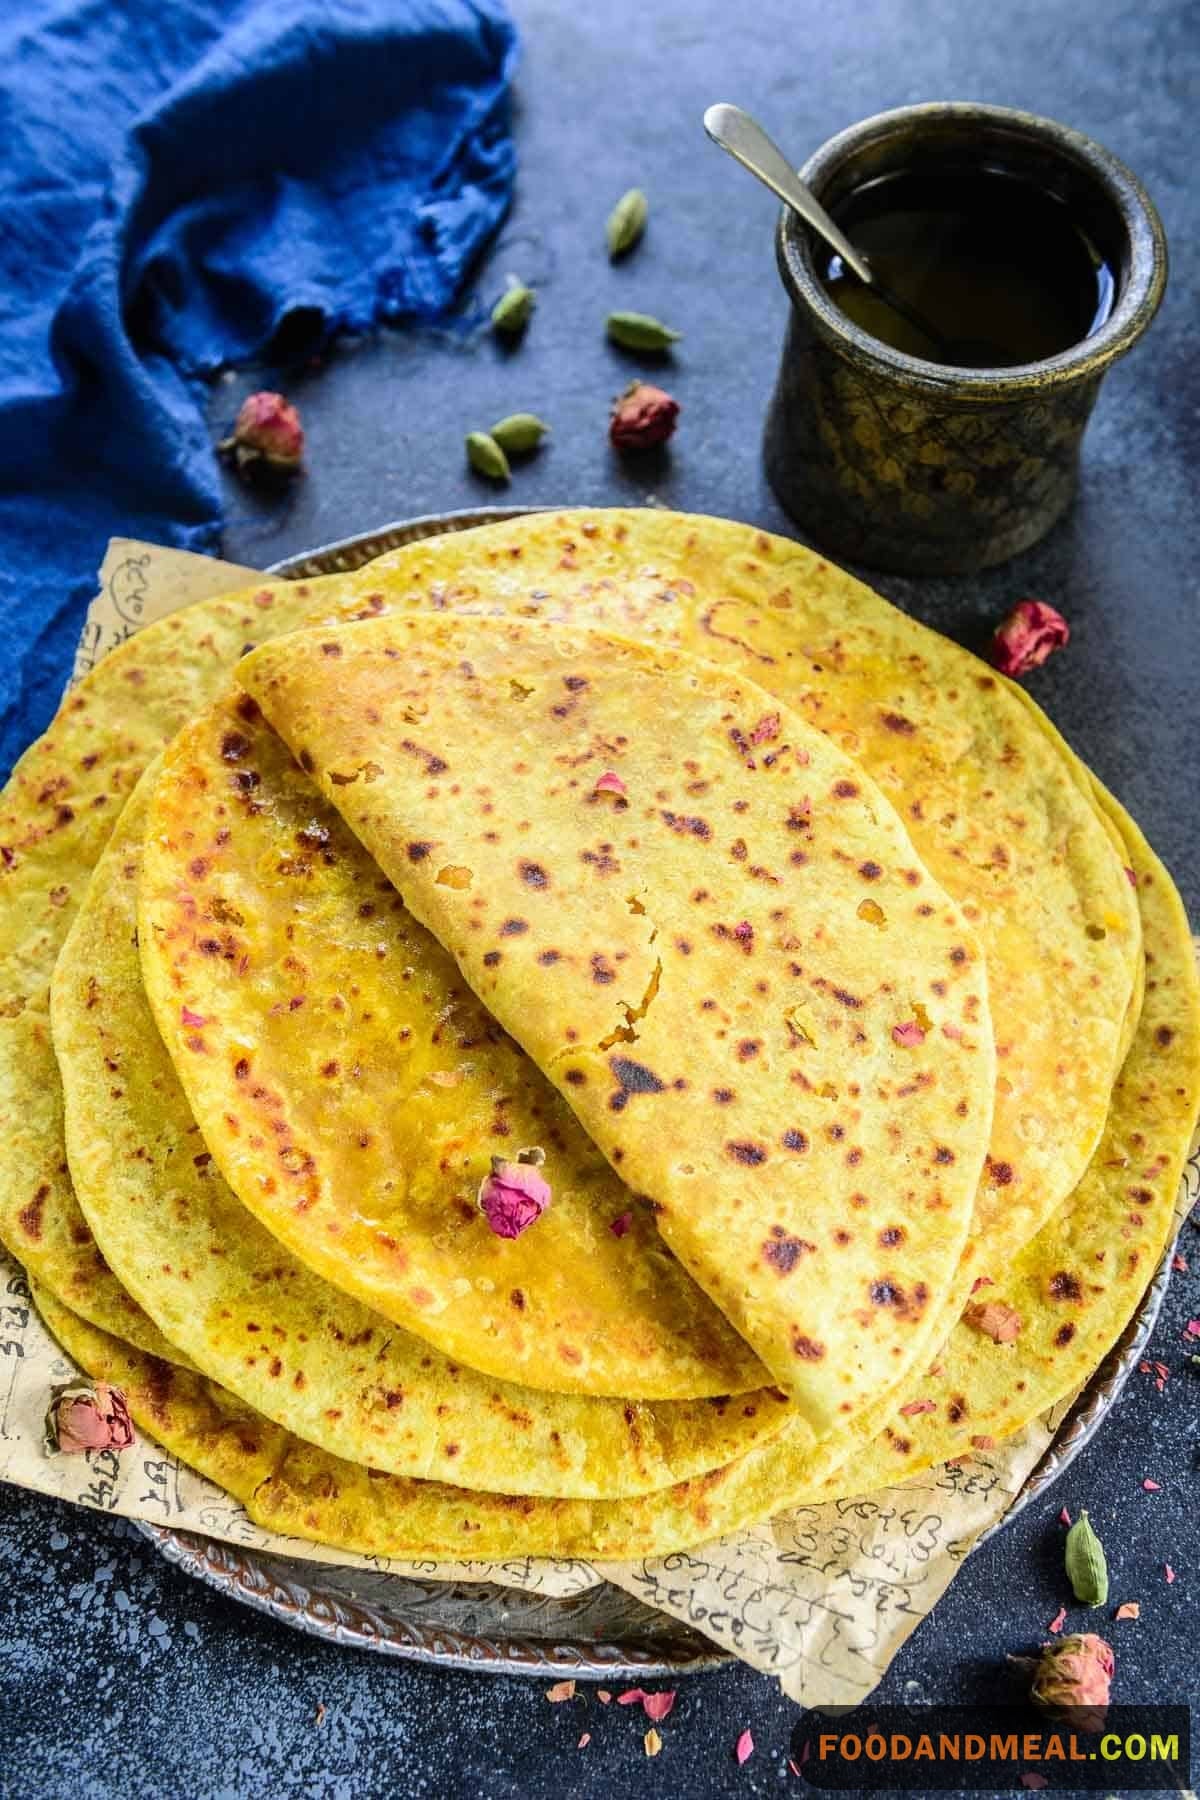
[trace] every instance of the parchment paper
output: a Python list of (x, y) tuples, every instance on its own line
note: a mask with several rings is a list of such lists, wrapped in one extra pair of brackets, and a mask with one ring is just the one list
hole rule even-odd
[[(42, 1428), (50, 1387), (75, 1373), (33, 1309), (22, 1269), (0, 1251), (0, 1479), (85, 1506), (191, 1531), (306, 1562), (456, 1581), (489, 1581), (548, 1594), (569, 1595), (607, 1579), (654, 1607), (690, 1625), (755, 1668), (777, 1677), (788, 1696), (807, 1705), (853, 1704), (870, 1693), (907, 1637), (935, 1603), (984, 1531), (1002, 1516), (1049, 1445), (1070, 1400), (992, 1450), (862, 1498), (805, 1506), (754, 1530), (668, 1557), (620, 1564), (548, 1561), (408, 1563), (341, 1552), (260, 1530), (229, 1496), (141, 1435), (124, 1454), (45, 1455)], [(134, 631), (182, 605), (253, 581), (260, 572), (128, 540), (112, 540), (100, 574), (100, 592), (89, 610), (73, 674), (76, 679)], [(1200, 1196), (1200, 1149), (1195, 1145), (1178, 1201), (1181, 1220)]]

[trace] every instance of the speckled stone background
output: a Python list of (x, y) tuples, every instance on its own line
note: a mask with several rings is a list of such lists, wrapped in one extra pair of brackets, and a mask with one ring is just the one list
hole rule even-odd
[[(788, 529), (761, 475), (758, 443), (785, 311), (772, 260), (773, 203), (703, 139), (699, 115), (716, 98), (757, 110), (798, 160), (842, 124), (885, 107), (928, 98), (974, 98), (1046, 111), (1102, 138), (1142, 174), (1166, 219), (1173, 264), (1169, 296), (1150, 338), (1110, 376), (1088, 439), (1081, 503), (1049, 540), (1011, 565), (970, 581), (877, 580), (892, 599), (972, 647), (1014, 599), (1029, 593), (1057, 603), (1072, 619), (1072, 646), (1031, 680), (1031, 690), (1151, 834), (1200, 922), (1200, 514), (1200, 398), (1196, 343), (1200, 194), (1195, 182), (1194, 123), (1200, 92), (1200, 25), (1187, 0), (861, 0), (849, 7), (804, 0), (515, 0), (526, 46), (519, 91), (520, 182), (516, 207), (454, 328), (342, 346), (323, 368), (285, 377), (309, 427), (309, 474), (281, 504), (260, 505), (231, 485), (226, 554), (256, 565), (397, 517), (479, 503), (493, 493), (463, 469), (462, 432), (516, 409), (534, 409), (554, 423), (554, 438), (502, 497), (531, 502), (664, 502)], [(684, 1682), (656, 1761), (645, 1760), (637, 1709), (546, 1705), (543, 1683), (439, 1673), (324, 1647), (222, 1600), (165, 1565), (131, 1527), (0, 1489), (0, 1794), (27, 1797), (404, 1797), (772, 1794), (800, 1789), (785, 1762), (796, 1711), (766, 1679), (738, 1667)], [(1197, 1695), (1196, 1621), (1200, 1582), (1196, 1447), (1200, 1370), (1190, 1366), (1183, 1325), (1200, 1311), (1200, 1231), (1184, 1228), (1194, 1272), (1176, 1274), (1151, 1354), (1171, 1368), (1164, 1393), (1136, 1374), (1118, 1411), (1053, 1495), (976, 1554), (894, 1663), (880, 1700), (990, 1699), (1011, 1693), (1003, 1653), (1036, 1643), (1065, 1599), (1058, 1507), (1086, 1504), (1108, 1547), (1115, 1600), (1140, 1600), (1140, 1621), (1110, 1625), (1121, 1699), (1183, 1700)], [(622, 304), (661, 314), (686, 334), (664, 379), (684, 408), (671, 454), (618, 464), (605, 443), (606, 406), (631, 369), (603, 340), (603, 313)], [(478, 325), (509, 269), (538, 285), (542, 302), (524, 345), (507, 354)], [(611, 200), (636, 181), (652, 196), (653, 224), (638, 254), (614, 270), (602, 254), (602, 224)], [(214, 435), (226, 425), (246, 384), (239, 378), (214, 392)], [(739, 1770), (733, 1742), (749, 1725), (758, 1748)]]

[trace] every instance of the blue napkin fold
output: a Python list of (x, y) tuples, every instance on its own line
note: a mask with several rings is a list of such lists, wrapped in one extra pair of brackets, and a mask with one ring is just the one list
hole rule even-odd
[(506, 103), (517, 38), (501, 0), (7, 0), (0, 24), (0, 549), (0, 774), (53, 714), (108, 536), (123, 533), (196, 550), (214, 548), (221, 521), (219, 481), (204, 417), (204, 372), (262, 353), (285, 331), (289, 348), (318, 347), (334, 330), (439, 316), (454, 300), (471, 259), (509, 204), (515, 164)]

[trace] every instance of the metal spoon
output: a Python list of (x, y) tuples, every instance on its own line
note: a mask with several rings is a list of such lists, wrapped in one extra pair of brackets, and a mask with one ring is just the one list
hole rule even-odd
[[(860, 251), (856, 250), (760, 125), (740, 107), (723, 103), (707, 108), (703, 121), (708, 136), (788, 205), (839, 255), (848, 270), (936, 348), (937, 360), (951, 364), (972, 366), (984, 347), (970, 340), (950, 341), (880, 279)], [(994, 359), (985, 354), (985, 363)]]

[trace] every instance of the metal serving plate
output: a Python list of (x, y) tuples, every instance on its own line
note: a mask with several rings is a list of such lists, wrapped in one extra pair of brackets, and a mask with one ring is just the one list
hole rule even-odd
[[(335, 1643), (452, 1668), (494, 1673), (609, 1678), (676, 1675), (712, 1668), (731, 1660), (701, 1635), (606, 1584), (567, 1599), (551, 1598), (492, 1585), (436, 1582), (290, 1560), (144, 1522), (140, 1527), (166, 1559), (220, 1592), (312, 1635)], [(1042, 1497), (1097, 1431), (1143, 1354), (1166, 1292), (1172, 1245), (1125, 1332), (1078, 1398), (1043, 1457), (989, 1537), (1026, 1505)], [(520, 516), (530, 508), (493, 508), (421, 517), (346, 539), (281, 563), (268, 572), (296, 578), (351, 571), (385, 552), (425, 538)]]

